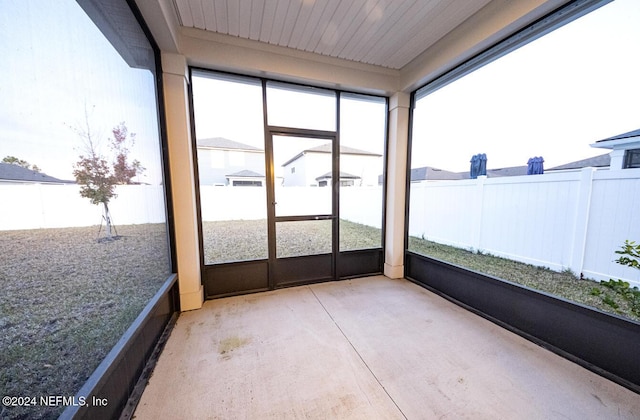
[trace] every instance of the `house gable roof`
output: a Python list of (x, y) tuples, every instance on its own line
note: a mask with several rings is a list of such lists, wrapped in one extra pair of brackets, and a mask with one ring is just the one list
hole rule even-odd
[[(340, 153), (343, 154), (361, 155), (378, 156), (376, 157), (382, 156), (379, 154), (359, 149), (346, 146), (340, 146)], [(327, 143), (322, 145), (307, 149), (304, 150), (304, 152), (330, 153), (331, 153), (332, 149), (332, 143)]]
[(634, 149), (640, 147), (640, 129), (639, 129), (597, 141), (591, 145), (591, 147), (617, 150), (622, 149), (624, 150), (629, 149)]
[(638, 129), (625, 133), (621, 134), (611, 137), (597, 141), (595, 142), (598, 143), (605, 142), (622, 139), (630, 138), (635, 137), (639, 137), (640, 135), (640, 129)]
[(73, 183), (73, 181), (67, 181), (46, 175), (46, 174), (22, 167), (18, 165), (6, 163), (0, 163), (0, 180), (6, 180), (22, 182), (45, 183)]
[(240, 178), (241, 177), (260, 178), (264, 178), (266, 176), (265, 175), (249, 170), (242, 170), (231, 174), (227, 174), (224, 176), (229, 177), (236, 177)]
[(258, 152), (263, 152), (263, 149), (232, 140), (222, 137), (216, 137), (212, 138), (198, 139), (197, 142), (197, 148), (210, 149), (233, 150), (251, 151)]
[[(284, 166), (283, 167), (294, 161), (298, 159), (302, 156), (307, 153), (332, 153), (332, 143), (326, 143), (318, 146), (303, 150), (287, 161), (280, 166)], [(340, 153), (342, 154), (357, 155), (377, 157), (381, 157), (382, 155), (375, 153), (359, 149), (346, 146), (340, 146)]]
[[(339, 174), (340, 179), (360, 179), (361, 177), (356, 175), (350, 174), (346, 172), (340, 171)], [(332, 172), (328, 172), (316, 178), (317, 182), (323, 179), (331, 179), (332, 177)]]
[(487, 169), (487, 177), (497, 177), (514, 176), (518, 176), (527, 175), (528, 166), (518, 166), (501, 168), (491, 169)]
[(572, 162), (551, 168), (547, 169), (549, 171), (560, 170), (579, 169), (587, 167), (609, 167), (611, 158), (609, 153), (600, 155), (593, 157)]
[[(469, 171), (458, 172), (454, 172), (427, 166), (411, 169), (411, 181), (436, 180), (456, 180), (469, 179), (470, 175)], [(487, 169), (487, 177), (491, 178), (496, 177), (516, 176), (527, 175), (527, 166), (513, 166), (515, 167), (510, 167), (491, 169)]]
[[(415, 168), (411, 169), (411, 181), (432, 180), (456, 180), (465, 179), (465, 173), (461, 173), (444, 170), (437, 168), (426, 166), (428, 167), (423, 167)], [(466, 173), (466, 178), (469, 178), (468, 173)]]

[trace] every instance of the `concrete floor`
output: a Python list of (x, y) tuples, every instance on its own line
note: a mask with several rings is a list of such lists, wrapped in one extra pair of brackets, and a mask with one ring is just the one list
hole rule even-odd
[(519, 337), (407, 281), (376, 277), (299, 287), (205, 302), (203, 309), (181, 314), (135, 413), (135, 419), (259, 419), (303, 418), (400, 419), (640, 419), (640, 396)]

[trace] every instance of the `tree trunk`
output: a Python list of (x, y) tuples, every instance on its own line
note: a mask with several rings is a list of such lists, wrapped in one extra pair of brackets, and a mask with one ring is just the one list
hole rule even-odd
[(104, 217), (106, 225), (105, 229), (106, 231), (106, 235), (107, 239), (111, 239), (112, 237), (112, 228), (109, 209), (107, 203), (103, 202)]

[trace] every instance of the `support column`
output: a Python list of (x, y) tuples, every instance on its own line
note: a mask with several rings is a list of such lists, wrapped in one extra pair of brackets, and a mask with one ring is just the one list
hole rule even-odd
[(389, 120), (388, 156), (386, 186), (387, 186), (386, 203), (385, 257), (384, 274), (391, 278), (400, 278), (404, 276), (404, 243), (405, 225), (406, 169), (409, 125), (409, 115), (410, 97), (408, 93), (398, 92), (390, 98)]
[(188, 89), (188, 69), (185, 57), (177, 54), (162, 53), (163, 82), (168, 142), (169, 164), (172, 191), (178, 276), (180, 295), (180, 305), (182, 311), (198, 309), (202, 306), (204, 299), (203, 287), (201, 283), (200, 262), (197, 219), (194, 167), (191, 138)]

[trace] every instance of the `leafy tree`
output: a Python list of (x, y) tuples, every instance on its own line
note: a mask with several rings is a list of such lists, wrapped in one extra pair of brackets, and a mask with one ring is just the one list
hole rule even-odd
[(128, 162), (129, 149), (127, 145), (127, 138), (133, 146), (135, 134), (129, 134), (126, 125), (123, 121), (111, 131), (115, 139), (109, 139), (111, 148), (116, 156), (110, 165), (104, 156), (99, 153), (97, 136), (91, 130), (88, 120), (88, 116), (85, 113), (85, 127), (81, 129), (73, 128), (83, 141), (84, 151), (74, 165), (73, 174), (77, 183), (81, 186), (80, 195), (90, 200), (92, 204), (103, 206), (103, 215), (106, 225), (106, 237), (112, 240), (112, 223), (108, 205), (111, 199), (116, 197), (115, 185), (122, 184), (132, 184), (131, 180), (144, 170), (139, 161)]
[(132, 179), (137, 175), (142, 173), (145, 169), (137, 159), (133, 160), (130, 164), (128, 161), (129, 145), (132, 147), (135, 143), (135, 133), (129, 133), (127, 128), (125, 122), (121, 122), (120, 124), (112, 129), (113, 139), (110, 139), (110, 148), (115, 152), (115, 158), (113, 164), (113, 171), (116, 184), (124, 185), (125, 184), (133, 184)]
[(38, 172), (40, 172), (40, 168), (38, 166), (29, 164), (26, 160), (19, 159), (13, 156), (7, 156), (1, 161), (4, 163), (13, 164), (28, 169)]

